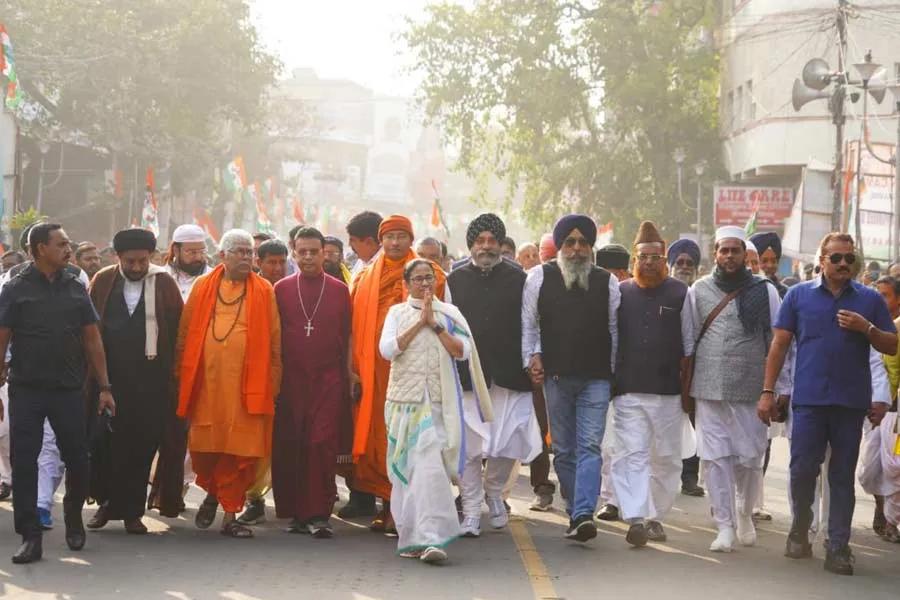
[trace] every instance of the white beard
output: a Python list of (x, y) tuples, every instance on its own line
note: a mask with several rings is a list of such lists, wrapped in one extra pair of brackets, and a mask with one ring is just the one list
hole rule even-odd
[(565, 286), (567, 290), (572, 290), (573, 286), (577, 286), (586, 291), (589, 291), (589, 277), (593, 266), (590, 260), (586, 259), (583, 263), (569, 260), (560, 255), (556, 261), (560, 269)]

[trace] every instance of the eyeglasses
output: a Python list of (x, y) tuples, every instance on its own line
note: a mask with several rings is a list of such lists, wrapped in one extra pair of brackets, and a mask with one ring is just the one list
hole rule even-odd
[(656, 263), (665, 258), (661, 255), (657, 254), (638, 254), (637, 259), (639, 262)]
[(194, 257), (205, 256), (206, 252), (204, 249), (182, 249), (181, 252), (186, 255), (190, 257)]
[(843, 260), (846, 264), (851, 265), (855, 263), (856, 259), (856, 255), (852, 253), (848, 253), (844, 254), (840, 253), (834, 253), (829, 256), (830, 262), (835, 265), (839, 264)]
[(688, 258), (689, 259), (677, 259), (675, 263), (679, 267), (683, 266), (687, 267), (691, 267), (695, 266), (695, 264), (693, 260)]
[(435, 280), (435, 275), (425, 275), (423, 276), (417, 276), (410, 279), (411, 282), (417, 285), (432, 284)]
[(244, 258), (252, 257), (255, 251), (251, 248), (233, 248), (228, 250), (227, 249), (227, 253), (239, 256), (239, 257)]
[(588, 248), (592, 245), (584, 238), (577, 238), (569, 237), (564, 240), (564, 246), (570, 248), (577, 246), (579, 246)]

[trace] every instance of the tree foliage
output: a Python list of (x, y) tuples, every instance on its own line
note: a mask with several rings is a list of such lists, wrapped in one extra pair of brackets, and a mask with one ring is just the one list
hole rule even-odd
[(76, 138), (92, 145), (173, 166), (174, 173), (189, 176), (203, 171), (227, 151), (231, 132), (260, 127), (263, 122), (264, 93), (273, 82), (279, 67), (278, 60), (263, 49), (250, 19), (247, 0), (145, 0), (138, 2), (95, 0), (0, 0), (0, 12), (15, 44), (19, 75), (27, 94), (39, 102), (31, 104), (31, 112), (22, 119), (25, 131), (38, 138)]
[(586, 211), (602, 221), (614, 220), (617, 230), (633, 231), (639, 218), (657, 219), (671, 236), (695, 221), (695, 212), (678, 204), (674, 149), (686, 150), (685, 183), (696, 162), (707, 162), (706, 181), (721, 170), (717, 122), (718, 56), (708, 39), (715, 14), (709, 0), (673, 0), (664, 2), (643, 0), (474, 0), (468, 7), (447, 3), (430, 5), (423, 21), (410, 21), (403, 37), (415, 57), (415, 68), (422, 73), (421, 98), (428, 116), (439, 122), (446, 137), (459, 149), (458, 168), (482, 183), (497, 175), (507, 183), (505, 199), (487, 198), (488, 186), (480, 186), (481, 202), (509, 201), (518, 190), (524, 192), (526, 214), (534, 224), (547, 224), (564, 211)]

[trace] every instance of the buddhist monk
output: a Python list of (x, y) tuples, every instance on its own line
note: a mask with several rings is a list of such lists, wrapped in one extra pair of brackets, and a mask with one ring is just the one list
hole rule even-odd
[(275, 396), (279, 393), (281, 378), (281, 337), (279, 316), (272, 285), (252, 271), (254, 253), (253, 238), (243, 230), (232, 230), (223, 235), (220, 245), (221, 264), (194, 284), (180, 323), (177, 349), (179, 382), (178, 415), (190, 422), (188, 445), (198, 485), (209, 493), (195, 517), (196, 526), (206, 529), (212, 524), (219, 503), (224, 511), (222, 534), (238, 538), (253, 537), (252, 529), (236, 520), (235, 514), (243, 508), (246, 493), (255, 481), (258, 460), (270, 457)]
[[(406, 294), (403, 284), (403, 266), (417, 257), (412, 248), (414, 234), (410, 220), (400, 215), (392, 215), (382, 221), (378, 233), (383, 252), (355, 278), (351, 291), (352, 317), (352, 349), (353, 373), (361, 385), (362, 395), (357, 407), (353, 445), (354, 473), (352, 482), (354, 491), (382, 498), (382, 508), (370, 525), (373, 531), (396, 535), (390, 508), (391, 486), (386, 471), (387, 438), (384, 411), (390, 365), (377, 351), (387, 313), (390, 307), (405, 300)], [(445, 296), (445, 274), (436, 264), (435, 294), (440, 300), (450, 301)]]

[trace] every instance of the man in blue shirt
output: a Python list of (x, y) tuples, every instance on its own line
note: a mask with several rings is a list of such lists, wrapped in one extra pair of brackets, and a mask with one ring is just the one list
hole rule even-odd
[(786, 547), (786, 557), (804, 558), (812, 555), (808, 532), (813, 517), (812, 508), (816, 480), (828, 445), (832, 451), (829, 468), (831, 510), (828, 527), (828, 542), (825, 570), (850, 576), (853, 572), (853, 558), (848, 545), (855, 502), (854, 477), (860, 446), (862, 427), (866, 414), (876, 426), (887, 411), (887, 405), (872, 402), (871, 374), (869, 365), (870, 345), (883, 354), (893, 355), (898, 351), (896, 330), (884, 301), (877, 292), (852, 280), (852, 266), (856, 259), (853, 239), (849, 234), (829, 233), (820, 244), (821, 275), (814, 280), (796, 285), (786, 295), (774, 327), (774, 337), (767, 361), (765, 383), (758, 405), (758, 415), (768, 424), (783, 407), (778, 406), (773, 389), (792, 339), (797, 341), (795, 377), (792, 397), (793, 409), (790, 479), (794, 518)]

